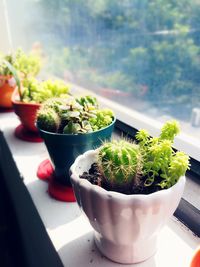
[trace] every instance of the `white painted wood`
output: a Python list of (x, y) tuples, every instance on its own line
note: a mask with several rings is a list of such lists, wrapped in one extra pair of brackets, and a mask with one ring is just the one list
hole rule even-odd
[(12, 49), (12, 40), (10, 32), (10, 28), (8, 15), (7, 4), (6, 0), (1, 0), (0, 3), (0, 41), (0, 51), (4, 53), (7, 53), (11, 51)]
[[(13, 113), (0, 113), (0, 127), (4, 132), (7, 141), (10, 147), (18, 167), (24, 178), (24, 182), (27, 187), (51, 239), (62, 260), (65, 267), (86, 267), (90, 266), (97, 267), (119, 267), (124, 265), (114, 263), (101, 256), (94, 244), (92, 230), (86, 218), (81, 213), (76, 203), (65, 203), (59, 202), (49, 197), (47, 193), (47, 184), (37, 179), (36, 172), (38, 166), (40, 162), (48, 157), (45, 147), (43, 143), (30, 143), (21, 141), (15, 138), (13, 134), (15, 128), (19, 123), (16, 117)], [(159, 238), (159, 250), (152, 258), (142, 264), (128, 265), (136, 267), (164, 267), (175, 266), (188, 267), (194, 250), (200, 242), (200, 239), (194, 236), (190, 231), (173, 217), (162, 231)]]

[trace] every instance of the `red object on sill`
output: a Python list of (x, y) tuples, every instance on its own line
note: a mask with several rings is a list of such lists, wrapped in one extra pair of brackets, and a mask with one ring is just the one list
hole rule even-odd
[(37, 177), (42, 180), (49, 182), (48, 188), (48, 192), (50, 196), (60, 201), (69, 202), (74, 202), (76, 201), (72, 187), (66, 186), (59, 183), (54, 179), (54, 172), (53, 167), (51, 163), (47, 158), (46, 160), (42, 161), (39, 166), (37, 172)]
[(33, 132), (29, 131), (21, 124), (17, 126), (14, 132), (14, 135), (18, 138), (24, 141), (30, 142), (34, 142), (38, 143), (39, 142), (43, 142), (43, 141), (42, 137), (41, 139), (38, 132)]
[(192, 261), (190, 265), (190, 267), (200, 267), (200, 246), (196, 251), (192, 259)]

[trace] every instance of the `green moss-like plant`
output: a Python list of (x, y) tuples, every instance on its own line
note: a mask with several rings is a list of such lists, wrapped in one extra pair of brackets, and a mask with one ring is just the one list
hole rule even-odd
[(70, 87), (65, 83), (61, 80), (56, 80), (54, 81), (48, 80), (41, 82), (40, 82), (34, 78), (30, 77), (26, 77), (22, 82), (23, 88), (22, 96), (23, 102), (32, 103), (42, 103), (51, 98), (56, 97), (68, 97), (69, 95)]
[(185, 175), (186, 170), (189, 169), (189, 157), (183, 152), (177, 152), (172, 148), (174, 138), (180, 131), (180, 127), (177, 121), (169, 121), (163, 126), (159, 137), (151, 137), (147, 131), (143, 129), (136, 134), (137, 145), (124, 140), (106, 143), (101, 146), (98, 151), (98, 160), (97, 160), (99, 168), (104, 177), (111, 186), (114, 184), (121, 185), (131, 184), (135, 186), (139, 185), (145, 187), (156, 187), (161, 189), (165, 189), (169, 188), (175, 184), (181, 176)]
[[(39, 114), (46, 114), (48, 110), (52, 110), (52, 109), (56, 112), (60, 119), (60, 123), (58, 128), (53, 128), (52, 132), (67, 134), (80, 134), (89, 133), (104, 128), (110, 124), (111, 124), (114, 118), (114, 114), (111, 110), (103, 109), (98, 109), (98, 104), (96, 98), (89, 96), (75, 98), (71, 96), (66, 97), (68, 98), (54, 98), (44, 102), (41, 108), (38, 112), (37, 119), (38, 126), (42, 129), (47, 131), (52, 128), (48, 126), (48, 120)], [(100, 120), (99, 117), (103, 117), (104, 118)], [(99, 123), (96, 122), (99, 121)]]
[(175, 152), (172, 147), (174, 138), (180, 131), (180, 126), (178, 122), (174, 120), (165, 123), (161, 130), (161, 133), (159, 137), (150, 137), (147, 131), (141, 130), (136, 134), (136, 138), (140, 147), (143, 157), (143, 174), (146, 178), (145, 185), (150, 186), (155, 183), (162, 188), (168, 188), (174, 185), (182, 175), (184, 175), (186, 171), (189, 167), (189, 157), (183, 152)]
[(15, 59), (13, 66), (15, 67), (15, 69), (19, 71), (23, 76), (25, 79), (28, 75), (29, 76), (35, 77), (39, 72), (41, 68), (41, 60), (39, 56), (35, 54), (31, 53), (26, 54), (23, 50), (19, 48), (16, 52)]

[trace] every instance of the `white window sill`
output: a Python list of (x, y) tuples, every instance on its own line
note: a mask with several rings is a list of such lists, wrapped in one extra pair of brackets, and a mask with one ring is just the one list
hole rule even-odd
[[(14, 129), (19, 123), (17, 117), (12, 113), (0, 114), (0, 124), (18, 167), (25, 179), (24, 182), (28, 189), (36, 207), (40, 215), (50, 237), (63, 262), (64, 266), (73, 267), (83, 267), (92, 266), (99, 267), (124, 266), (112, 262), (101, 256), (94, 244), (92, 230), (86, 218), (81, 213), (76, 203), (65, 203), (57, 201), (49, 197), (47, 193), (47, 184), (37, 179), (36, 174), (37, 168), (40, 162), (48, 157), (46, 149), (43, 143), (31, 143), (20, 141), (13, 136)], [(128, 266), (153, 267), (164, 267), (175, 266), (188, 267), (193, 253), (195, 249), (200, 243), (200, 238), (197, 237), (189, 230), (174, 218), (173, 217), (163, 229), (160, 234), (158, 244), (158, 252), (152, 258), (145, 262), (140, 264), (130, 265)]]

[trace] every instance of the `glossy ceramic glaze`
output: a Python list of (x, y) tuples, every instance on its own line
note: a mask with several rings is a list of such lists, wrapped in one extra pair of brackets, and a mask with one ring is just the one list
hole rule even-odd
[(15, 82), (12, 76), (4, 76), (0, 75), (0, 107), (3, 108), (11, 108), (12, 106), (11, 97), (16, 86)]
[(110, 140), (113, 131), (115, 119), (112, 124), (103, 129), (91, 133), (81, 134), (63, 134), (53, 133), (42, 130), (39, 128), (40, 135), (44, 140), (46, 146), (53, 165), (55, 170), (56, 179), (60, 182), (66, 185), (71, 185), (70, 181), (69, 170), (77, 156), (83, 153), (88, 150), (97, 148), (101, 145), (102, 141)]
[(16, 114), (19, 118), (22, 124), (25, 128), (27, 130), (33, 132), (38, 132), (38, 130), (35, 125), (35, 121), (37, 112), (41, 105), (39, 104), (29, 103), (25, 103), (18, 100), (17, 101), (18, 95), (18, 94), (17, 90), (15, 90), (12, 96), (12, 102), (14, 110)]
[(169, 189), (160, 191), (147, 195), (127, 195), (111, 191), (107, 191), (99, 186), (93, 185), (88, 181), (79, 177), (84, 171), (88, 171), (91, 165), (95, 161), (96, 151), (92, 150), (85, 153), (77, 158), (71, 169), (71, 181), (79, 205), (86, 215), (95, 231), (95, 241), (97, 246), (104, 255), (114, 261), (127, 264), (140, 262), (145, 260), (152, 256), (157, 251), (156, 242), (159, 231), (176, 209), (183, 193), (185, 181), (185, 177), (181, 177), (177, 183)]

